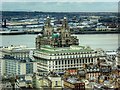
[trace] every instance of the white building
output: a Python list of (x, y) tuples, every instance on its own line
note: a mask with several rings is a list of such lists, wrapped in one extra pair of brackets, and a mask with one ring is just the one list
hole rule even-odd
[(5, 71), (6, 75), (14, 75), (12, 74), (17, 75), (22, 75), (26, 74), (26, 63), (24, 62), (19, 61), (15, 60), (13, 60), (5, 59), (5, 61), (6, 71), (5, 69), (6, 73)]
[(97, 23), (100, 17), (98, 16), (91, 16), (90, 18), (90, 22), (92, 22), (95, 23), (93, 22)]
[(63, 72), (68, 69), (73, 68), (77, 68), (75, 69), (79, 68), (85, 64), (87, 64), (91, 63), (95, 64), (97, 63), (97, 59), (100, 58), (96, 55), (98, 55), (96, 51), (92, 50), (91, 48), (87, 48), (82, 46), (74, 46), (59, 48), (54, 48), (50, 46), (43, 46), (42, 48), (42, 45), (40, 50), (36, 50), (34, 53), (34, 56), (37, 61), (38, 61), (37, 65), (37, 69), (38, 73), (42, 74), (41, 73), (41, 72), (45, 73), (46, 72), (52, 71), (57, 72)]
[(11, 46), (9, 47), (5, 47), (1, 49), (2, 55), (0, 62), (0, 67), (1, 75), (5, 75), (3, 74), (10, 75), (14, 75), (12, 74), (17, 75), (33, 74), (35, 71), (36, 73), (37, 67), (36, 62), (32, 60), (34, 59), (29, 55), (31, 55), (30, 51), (34, 49), (27, 48), (26, 46)]
[(5, 71), (5, 61), (4, 60), (0, 58), (0, 76), (3, 75), (4, 75)]
[(37, 63), (35, 62), (27, 62), (19, 60), (5, 59), (1, 60), (0, 61), (0, 65), (1, 63), (0, 67), (1, 75), (5, 75), (3, 74), (8, 75), (19, 75), (32, 74), (36, 72), (37, 70)]
[(29, 58), (29, 52), (34, 49), (30, 48), (25, 47), (27, 46), (14, 46), (12, 45), (8, 47), (4, 47), (1, 49), (2, 55), (2, 56), (9, 57), (9, 56), (15, 59), (20, 59), (25, 60)]
[(47, 90), (58, 90), (56, 89), (62, 90), (63, 87), (64, 89), (64, 82), (62, 78), (63, 77), (58, 76), (60, 75), (51, 74), (46, 76), (42, 76), (34, 75), (33, 78), (33, 87), (35, 88), (39, 88), (41, 90), (45, 90), (43, 89), (47, 88)]

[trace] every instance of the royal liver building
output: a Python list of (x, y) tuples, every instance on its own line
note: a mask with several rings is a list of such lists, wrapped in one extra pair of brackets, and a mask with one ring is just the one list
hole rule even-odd
[(64, 18), (61, 27), (60, 27), (56, 30), (54, 30), (54, 29), (50, 23), (50, 19), (51, 18), (47, 17), (45, 27), (44, 25), (44, 30), (43, 35), (41, 34), (38, 35), (36, 39), (36, 50), (34, 52), (34, 57), (37, 62), (38, 62), (37, 65), (38, 73), (46, 73), (50, 71), (59, 72), (64, 72), (66, 70), (74, 68), (78, 69), (86, 64), (88, 64), (93, 63), (93, 64), (97, 63), (98, 58), (97, 53), (97, 52), (93, 50), (89, 47), (81, 46), (79, 46), (79, 44), (78, 40), (76, 36), (71, 36), (70, 30), (67, 22), (67, 18), (65, 16)]
[(53, 47), (68, 47), (72, 45), (78, 45), (79, 43), (77, 37), (73, 36), (71, 36), (70, 29), (67, 22), (67, 18), (65, 17), (64, 17), (62, 25), (58, 30), (54, 30), (54, 29), (50, 23), (50, 19), (48, 16), (46, 22), (44, 29), (43, 35), (38, 35), (38, 37), (36, 39), (36, 48), (39, 49), (40, 49), (41, 45), (49, 45)]

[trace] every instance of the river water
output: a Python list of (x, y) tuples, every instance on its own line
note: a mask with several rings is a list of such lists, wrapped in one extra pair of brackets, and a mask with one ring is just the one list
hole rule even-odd
[[(119, 40), (119, 36), (120, 34), (78, 34), (80, 35), (75, 35), (79, 40), (80, 45), (83, 46), (89, 46), (94, 49), (102, 48), (104, 50), (115, 50), (119, 47), (120, 43)], [(38, 35), (34, 34), (27, 34), (23, 35), (4, 35), (2, 36), (1, 34), (0, 39), (0, 46), (4, 46), (17, 45), (25, 45), (31, 48), (35, 48), (35, 37)]]

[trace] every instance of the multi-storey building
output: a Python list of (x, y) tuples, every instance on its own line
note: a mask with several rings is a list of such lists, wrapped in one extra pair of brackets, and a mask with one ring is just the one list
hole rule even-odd
[(67, 22), (67, 18), (65, 17), (64, 16), (63, 22), (61, 27), (59, 27), (55, 32), (54, 30), (50, 24), (50, 19), (48, 16), (46, 24), (44, 28), (44, 32), (43, 35), (38, 35), (36, 39), (36, 51), (34, 51), (34, 58), (38, 61), (37, 66), (38, 72), (47, 72), (52, 71), (59, 72), (63, 72), (67, 69), (75, 68), (77, 69), (83, 65), (87, 63), (87, 64), (92, 63), (97, 63), (98, 56), (97, 52), (91, 49), (90, 47), (78, 46), (79, 43), (77, 37), (73, 36), (71, 36), (70, 30)]
[(64, 82), (62, 78), (63, 77), (60, 77), (57, 73), (56, 75), (53, 71), (51, 74), (51, 71), (48, 75), (44, 76), (39, 76), (36, 74), (34, 74), (32, 78), (33, 78), (32, 82), (33, 80), (32, 86), (33, 84), (33, 88), (39, 88), (41, 90), (47, 89), (48, 90), (57, 90), (55, 89), (63, 90), (64, 86), (63, 83), (64, 85), (63, 81)]
[(32, 61), (27, 62), (22, 60), (8, 59), (1, 59), (0, 62), (0, 75), (18, 75), (33, 74), (35, 72), (36, 72), (37, 69), (36, 64), (37, 66), (36, 62), (30, 62)]
[(78, 40), (76, 36), (71, 36), (70, 29), (67, 22), (67, 18), (65, 17), (64, 16), (63, 22), (61, 27), (56, 30), (54, 30), (54, 29), (50, 23), (50, 19), (48, 16), (46, 22), (44, 29), (43, 35), (38, 35), (36, 39), (36, 49), (40, 49), (41, 45), (50, 45), (56, 47), (69, 47), (71, 45), (78, 45), (79, 44)]
[(11, 57), (9, 58), (12, 59), (10, 58), (14, 59), (18, 59), (25, 60), (29, 59), (29, 54), (31, 49), (32, 50), (31, 48), (27, 48), (26, 46), (14, 46), (12, 45), (8, 47), (4, 47), (1, 49), (2, 55), (3, 56), (7, 58)]
[(3, 58), (0, 58), (0, 59), (0, 76), (4, 75), (5, 71), (5, 61), (1, 59)]
[(18, 60), (14, 60), (10, 59), (12, 60), (8, 59), (5, 59), (5, 67), (6, 65), (5, 70), (6, 68), (5, 73), (7, 75), (22, 75), (26, 74), (26, 63), (25, 62), (17, 61)]
[(32, 74), (35, 72), (36, 72), (37, 68), (36, 70), (36, 62), (31, 59), (33, 59), (30, 55), (30, 53), (31, 49), (24, 46), (9, 46), (11, 47), (7, 47), (1, 48), (2, 56), (0, 62), (1, 66), (0, 64), (1, 70), (0, 68), (1, 72), (1, 75), (14, 75), (12, 74), (17, 75)]
[(84, 64), (97, 63), (97, 57), (98, 59), (97, 53), (93, 50), (92, 49), (78, 46), (73, 46), (65, 48), (66, 47), (62, 48), (56, 48), (48, 46), (44, 46), (42, 47), (41, 45), (41, 50), (37, 50), (34, 52), (34, 56), (35, 58), (38, 62), (37, 66), (38, 72), (42, 71), (43, 72), (55, 71), (56, 72), (63, 72), (68, 69), (75, 68), (77, 69), (78, 68), (84, 65)]
[(100, 75), (101, 75), (99, 66), (97, 65), (86, 65), (86, 79), (91, 80), (89, 81), (93, 81), (97, 80)]

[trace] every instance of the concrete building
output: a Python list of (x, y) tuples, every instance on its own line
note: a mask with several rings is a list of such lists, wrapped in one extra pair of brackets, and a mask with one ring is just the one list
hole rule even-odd
[(35, 62), (28, 61), (30, 62), (28, 62), (20, 60), (17, 60), (13, 59), (15, 60), (11, 59), (4, 59), (2, 60), (1, 61), (1, 75), (5, 75), (3, 74), (8, 75), (19, 75), (32, 74), (37, 71), (37, 63)]
[(59, 29), (59, 30), (55, 32), (51, 29), (53, 27), (50, 24), (50, 19), (48, 16), (47, 21), (47, 23), (44, 29), (44, 34), (42, 35), (38, 35), (36, 39), (36, 50), (35, 50), (33, 55), (36, 61), (38, 61), (37, 65), (38, 73), (39, 73), (43, 74), (40, 72), (46, 73), (50, 71), (54, 71), (60, 73), (58, 72), (63, 72), (67, 69), (72, 68), (78, 68), (87, 63), (87, 64), (92, 63), (97, 63), (98, 55), (96, 51), (91, 49), (90, 47), (78, 46), (78, 41), (77, 37), (73, 36), (71, 36), (70, 30), (68, 25), (66, 17), (64, 17), (62, 25)]
[(48, 75), (44, 76), (40, 76), (36, 74), (33, 75), (33, 84), (32, 84), (34, 89), (35, 88), (42, 90), (46, 90), (46, 88), (49, 90), (56, 90), (57, 89), (62, 90), (62, 88), (64, 88), (62, 77), (61, 77), (58, 75), (54, 73), (50, 74), (50, 72)]
[(28, 87), (28, 89), (31, 88), (32, 88), (32, 76), (34, 75), (31, 74), (27, 74), (29, 75), (18, 75), (16, 79), (17, 79), (17, 80), (16, 84), (22, 89), (27, 89)]
[(48, 76), (48, 78), (52, 83), (51, 84), (51, 88), (55, 89), (56, 88), (60, 90), (62, 90), (63, 86), (64, 88), (63, 82), (65, 82), (61, 79), (63, 78), (59, 76), (54, 74), (55, 75), (52, 75)]
[(64, 88), (72, 90), (85, 90), (85, 83), (81, 81), (76, 79), (77, 78), (72, 77), (74, 78), (69, 78), (66, 80), (64, 80)]
[(11, 46), (1, 48), (0, 52), (1, 51), (2, 52), (2, 56), (7, 57), (5, 58), (9, 58), (9, 55), (11, 58), (18, 59), (25, 60), (29, 59), (29, 54), (31, 50), (34, 50), (32, 48), (28, 48), (25, 46), (24, 45), (16, 46), (11, 45)]
[(23, 62), (22, 62), (15, 60), (5, 59), (5, 70), (6, 68), (5, 73), (7, 75), (22, 75), (26, 74), (26, 64)]
[(101, 75), (99, 66), (97, 65), (87, 65), (86, 68), (86, 79), (88, 79), (90, 81), (96, 81), (100, 75)]
[(66, 47), (62, 48), (56, 48), (49, 46), (44, 46), (42, 47), (41, 45), (41, 50), (37, 50), (35, 51), (33, 56), (35, 57), (36, 61), (38, 61), (37, 64), (37, 71), (40, 72), (46, 73), (50, 71), (61, 72), (63, 72), (68, 69), (73, 68), (79, 68), (85, 64), (86, 63), (88, 64), (93, 63), (93, 64), (97, 63), (97, 59), (99, 58), (97, 55), (96, 51), (93, 50), (89, 48), (78, 46), (73, 46), (65, 48)]
[(33, 50), (24, 46), (8, 46), (10, 47), (5, 47), (1, 48), (2, 56), (1, 55), (0, 65), (1, 75), (14, 75), (12, 74), (17, 75), (33, 74), (35, 71), (36, 73), (37, 67), (36, 63), (37, 64), (34, 60), (31, 59), (33, 59), (30, 55), (30, 51)]
[(5, 61), (4, 60), (0, 58), (0, 76), (4, 75), (5, 71)]

